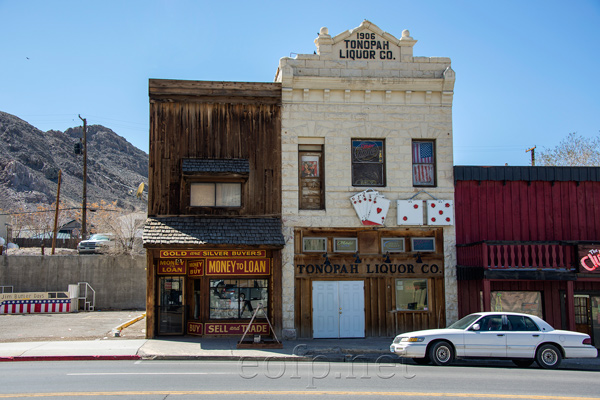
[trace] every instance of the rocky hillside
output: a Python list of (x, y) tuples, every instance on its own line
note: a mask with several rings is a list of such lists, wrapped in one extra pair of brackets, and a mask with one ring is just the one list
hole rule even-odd
[[(82, 196), (83, 156), (75, 154), (75, 145), (82, 137), (82, 126), (71, 128), (64, 132), (54, 131), (43, 132), (17, 117), (0, 111), (0, 209), (7, 211), (14, 211), (25, 208), (32, 209), (39, 205), (49, 205), (55, 202), (59, 170), (62, 170), (60, 195), (61, 207), (81, 206)], [(141, 200), (135, 196), (138, 186), (148, 182), (148, 155), (135, 147), (111, 130), (100, 125), (88, 125), (87, 130), (87, 190), (88, 204), (103, 200), (109, 203), (117, 200), (117, 206), (124, 209), (145, 211), (147, 206), (145, 193)]]

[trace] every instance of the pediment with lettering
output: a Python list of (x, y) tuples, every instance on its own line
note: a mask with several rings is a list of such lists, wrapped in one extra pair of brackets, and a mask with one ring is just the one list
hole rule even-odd
[(323, 57), (345, 61), (383, 61), (387, 62), (402, 61), (408, 61), (408, 57), (412, 58), (412, 48), (416, 42), (410, 35), (408, 31), (403, 30), (401, 40), (382, 30), (378, 27), (370, 22), (366, 20), (358, 27), (341, 33), (332, 38), (328, 33), (328, 28), (322, 28), (317, 39), (315, 39), (319, 56)]

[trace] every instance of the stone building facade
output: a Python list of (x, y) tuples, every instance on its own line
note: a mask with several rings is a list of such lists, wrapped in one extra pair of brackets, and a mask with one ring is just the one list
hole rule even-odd
[[(452, 207), (454, 198), (452, 108), (455, 78), (449, 57), (414, 57), (413, 48), (417, 42), (405, 29), (399, 39), (366, 20), (359, 26), (333, 37), (323, 27), (315, 40), (316, 53), (281, 58), (275, 80), (282, 85), (282, 217), (286, 245), (282, 253), (283, 337), (336, 337), (335, 329), (339, 329), (338, 337), (387, 336), (409, 329), (443, 326), (457, 318), (456, 263), (455, 232)], [(319, 298), (328, 299), (340, 292), (339, 315), (343, 314), (342, 286), (319, 288), (318, 283), (330, 283), (359, 282), (356, 293), (364, 293), (364, 312), (352, 316), (358, 323), (354, 333), (344, 334), (342, 319), (328, 326), (327, 310), (316, 310)], [(350, 198), (361, 193), (375, 193), (390, 205), (384, 220), (378, 224), (362, 221)], [(438, 200), (447, 206), (444, 222), (433, 223), (427, 208)], [(403, 304), (401, 298), (409, 285), (416, 300)], [(358, 153), (368, 152), (376, 156), (363, 165)], [(418, 207), (418, 213), (404, 216), (406, 207)], [(414, 152), (419, 149), (428, 153), (420, 159)], [(425, 293), (416, 301), (418, 284)], [(421, 167), (426, 170), (425, 177), (418, 176)], [(306, 173), (306, 165), (317, 169)], [(395, 251), (385, 251), (389, 243)], [(435, 275), (429, 274), (435, 265)]]

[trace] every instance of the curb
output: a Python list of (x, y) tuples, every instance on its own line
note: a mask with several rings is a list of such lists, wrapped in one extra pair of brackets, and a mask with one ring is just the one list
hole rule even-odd
[(4, 357), (0, 357), (0, 362), (30, 361), (81, 361), (104, 360), (138, 360), (142, 357), (135, 355), (105, 355), (101, 356), (97, 355), (98, 356), (24, 356)]
[(111, 331), (115, 337), (120, 337), (120, 334), (122, 330), (143, 319), (147, 316), (145, 312), (144, 313), (137, 317), (129, 321), (125, 322), (125, 323), (114, 328)]

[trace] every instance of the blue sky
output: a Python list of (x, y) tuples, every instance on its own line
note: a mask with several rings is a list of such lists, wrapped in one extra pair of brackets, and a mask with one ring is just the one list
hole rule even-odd
[(42, 130), (61, 130), (80, 125), (79, 114), (91, 124), (101, 124), (110, 128), (144, 151), (148, 152), (148, 78), (229, 81), (272, 82), (280, 59), (294, 53), (311, 53), (315, 50), (314, 41), (322, 25), (328, 27), (332, 36), (356, 27), (366, 19), (398, 38), (406, 28), (417, 41), (414, 56), (450, 57), (457, 77), (453, 107), (454, 163), (460, 165), (530, 165), (530, 154), (524, 150), (535, 145), (540, 150), (554, 147), (572, 131), (586, 137), (598, 136), (600, 127), (600, 0), (556, 1), (552, 0), (336, 1), (193, 1), (189, 0), (99, 1), (64, 1), (0, 0), (0, 110), (15, 115)]

